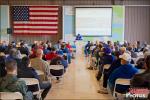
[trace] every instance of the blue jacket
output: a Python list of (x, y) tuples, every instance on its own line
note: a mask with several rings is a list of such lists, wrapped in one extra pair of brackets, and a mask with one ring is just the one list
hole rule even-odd
[(62, 52), (65, 53), (69, 53), (69, 52), (68, 48), (65, 48), (60, 50), (64, 51)]
[(107, 72), (107, 75), (110, 76), (110, 75), (113, 71), (121, 66), (121, 59), (116, 59), (118, 60), (114, 60)]
[[(115, 84), (116, 79), (120, 78), (131, 79), (135, 73), (136, 74), (138, 71), (138, 69), (134, 67), (130, 64), (124, 64), (126, 65), (122, 65), (111, 73), (110, 76), (108, 80), (108, 84), (112, 92)], [(125, 92), (128, 88), (128, 86), (118, 85), (116, 87), (116, 91), (120, 91), (121, 89), (121, 92)]]
[(51, 50), (45, 49), (43, 51), (44, 55), (48, 54), (50, 51)]
[(85, 46), (85, 50), (89, 50), (90, 48), (90, 43), (87, 43)]
[(112, 55), (104, 55), (101, 60), (101, 64), (105, 65), (106, 64), (112, 64), (115, 59), (116, 58)]

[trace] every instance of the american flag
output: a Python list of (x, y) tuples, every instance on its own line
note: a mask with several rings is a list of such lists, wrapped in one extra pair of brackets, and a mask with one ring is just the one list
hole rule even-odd
[(12, 6), (12, 21), (13, 33), (16, 35), (50, 35), (57, 34), (58, 32), (58, 16), (59, 6)]

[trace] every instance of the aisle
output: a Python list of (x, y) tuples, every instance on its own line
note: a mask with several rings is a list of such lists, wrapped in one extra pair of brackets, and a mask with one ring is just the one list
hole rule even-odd
[(76, 57), (76, 59), (71, 62), (73, 63), (70, 64), (68, 69), (64, 76), (64, 80), (63, 84), (54, 83), (53, 86), (46, 99), (102, 99), (109, 100), (111, 99), (109, 95), (103, 94), (105, 95), (99, 94), (97, 93), (97, 89), (99, 89), (99, 87), (98, 83), (95, 78), (95, 74), (94, 71), (90, 71), (86, 69), (87, 65), (87, 64), (86, 60), (82, 54), (77, 54)]

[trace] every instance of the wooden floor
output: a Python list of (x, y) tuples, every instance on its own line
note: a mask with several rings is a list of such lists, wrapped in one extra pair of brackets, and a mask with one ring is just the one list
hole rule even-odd
[(67, 70), (67, 71), (64, 76), (64, 80), (60, 83), (56, 83), (54, 80), (52, 83), (52, 88), (50, 92), (48, 94), (46, 98), (46, 100), (51, 99), (97, 99), (108, 100), (112, 99), (111, 96), (110, 96), (106, 94), (98, 94), (97, 91), (100, 88), (98, 82), (96, 81), (95, 74), (96, 72), (89, 70), (86, 69), (88, 65), (86, 58), (81, 53), (77, 53), (76, 55), (76, 59), (72, 60), (72, 62)]

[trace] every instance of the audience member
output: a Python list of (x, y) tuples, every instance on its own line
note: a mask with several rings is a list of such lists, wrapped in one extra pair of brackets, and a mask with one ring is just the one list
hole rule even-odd
[(38, 57), (31, 59), (31, 66), (37, 70), (39, 70), (43, 72), (44, 72), (44, 74), (43, 79), (40, 79), (44, 81), (47, 80), (48, 70), (49, 72), (49, 66), (48, 62), (47, 62), (42, 59), (43, 55), (43, 51), (40, 49), (38, 49), (36, 53), (36, 56)]
[(121, 66), (121, 59), (119, 58), (120, 54), (120, 53), (121, 52), (117, 51), (114, 53), (115, 59), (108, 70), (104, 70), (104, 71), (103, 75), (104, 73), (103, 80), (103, 90), (102, 91), (100, 90), (99, 89), (98, 93), (102, 93), (107, 94), (108, 93), (107, 90), (107, 82), (109, 77), (113, 71)]
[(21, 46), (17, 49), (22, 53), (20, 54), (26, 54), (28, 57), (30, 53), (28, 48), (26, 47), (24, 42), (23, 42), (19, 45)]
[(46, 44), (44, 44), (43, 47), (43, 53), (44, 55), (48, 54), (51, 50), (48, 49), (48, 45)]
[(90, 41), (87, 41), (89, 42), (85, 45), (84, 51), (86, 58), (90, 53), (90, 44), (91, 46)]
[(100, 64), (98, 74), (96, 78), (98, 79), (96, 80), (100, 80), (102, 75), (103, 70), (103, 66), (107, 64), (111, 64), (110, 65), (112, 64), (114, 60), (114, 56), (110, 53), (112, 53), (112, 51), (109, 47), (105, 47), (107, 48), (104, 48), (104, 54), (100, 60)]
[(8, 91), (11, 92), (20, 92), (23, 96), (24, 100), (33, 100), (33, 96), (31, 92), (29, 91), (28, 90), (28, 89), (24, 81), (18, 79), (17, 76), (17, 64), (15, 60), (10, 60), (6, 62), (6, 67), (7, 75), (5, 77), (1, 78), (0, 79), (0, 92)]
[(145, 66), (144, 66), (146, 70), (142, 73), (138, 74), (137, 74), (133, 77), (131, 81), (131, 85), (134, 87), (138, 87), (149, 88), (150, 90), (150, 55), (148, 55), (145, 59)]
[(16, 48), (12, 48), (10, 51), (9, 55), (6, 57), (6, 61), (13, 60), (14, 60), (18, 63), (17, 64), (19, 70), (21, 63), (21, 57), (20, 50), (19, 52)]
[[(124, 78), (129, 79), (133, 77), (133, 75), (134, 75), (139, 71), (137, 69), (130, 64), (131, 58), (131, 56), (127, 53), (122, 54), (124, 55), (120, 55), (121, 60), (121, 64), (122, 64), (119, 68), (115, 69), (111, 74), (108, 80), (108, 85), (110, 89), (111, 93), (113, 91), (116, 79), (120, 78)], [(116, 87), (116, 91), (120, 93), (122, 93), (126, 92), (129, 87), (130, 86), (126, 86), (118, 85)]]
[(66, 54), (69, 65), (71, 62), (71, 56), (70, 52), (66, 46), (65, 42), (64, 44), (61, 45), (61, 50), (62, 50), (64, 54)]
[(132, 46), (128, 47), (128, 50), (131, 54), (132, 59), (133, 58), (137, 58), (137, 56), (138, 58), (137, 53), (134, 52), (132, 47), (130, 47)]
[[(137, 89), (142, 88), (144, 88), (149, 90), (150, 88), (150, 55), (148, 55), (145, 59), (145, 69), (146, 69), (143, 73), (137, 74), (131, 79), (131, 87), (134, 88), (139, 88)], [(147, 99), (150, 99), (150, 92), (149, 95)]]
[(120, 47), (120, 53), (123, 54), (126, 52), (126, 47)]
[(50, 51), (49, 53), (45, 55), (45, 59), (47, 60), (51, 60), (59, 55), (56, 54), (56, 49), (54, 47), (51, 49), (51, 53)]
[[(51, 87), (51, 83), (48, 81), (41, 81), (40, 78), (37, 73), (35, 69), (31, 67), (30, 63), (31, 64), (29, 57), (28, 59), (28, 57), (24, 57), (22, 60), (22, 65), (21, 69), (18, 74), (18, 77), (21, 78), (35, 78), (39, 80), (40, 88), (41, 89), (45, 90), (42, 92), (42, 100), (44, 100), (44, 99), (49, 91)], [(37, 88), (36, 86), (28, 86), (29, 90), (34, 92)]]

